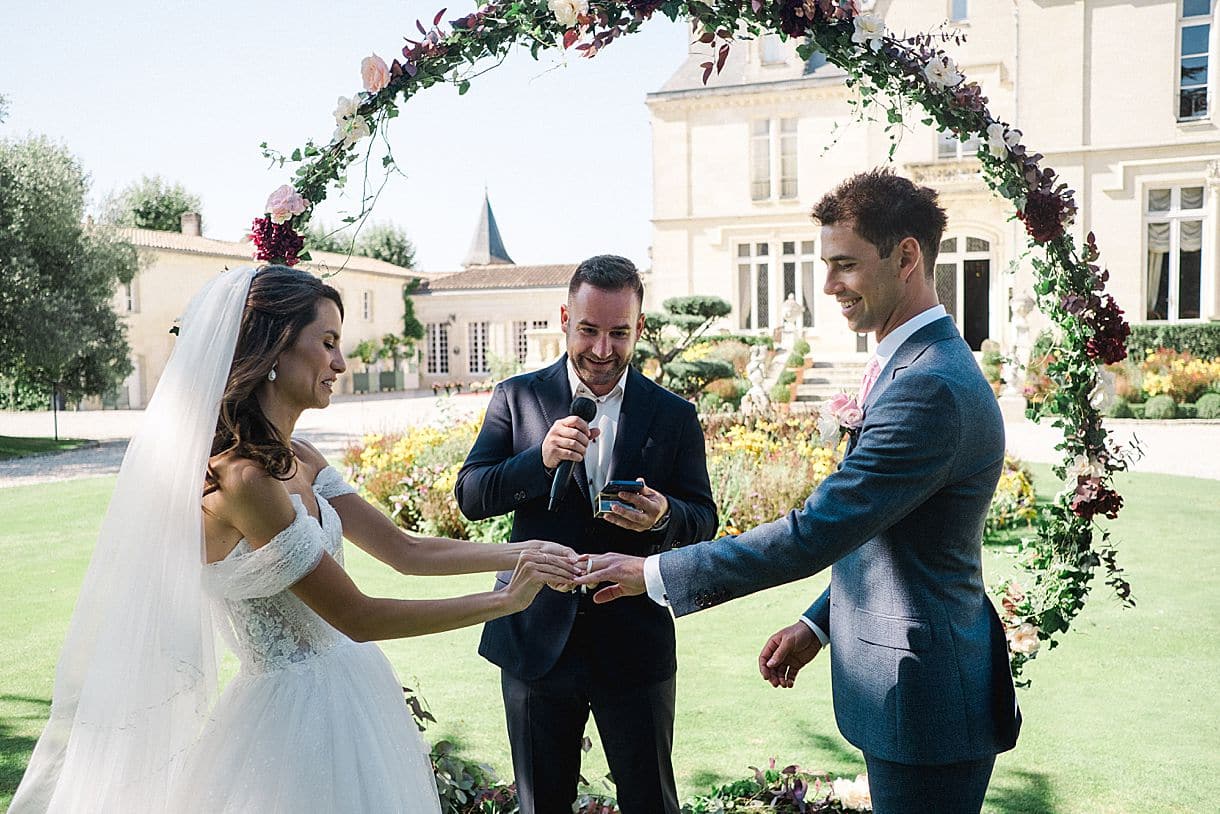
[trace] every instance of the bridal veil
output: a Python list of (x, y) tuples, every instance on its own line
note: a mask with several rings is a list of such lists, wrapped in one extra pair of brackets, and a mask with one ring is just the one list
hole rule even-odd
[(79, 595), (57, 667), (50, 715), (9, 812), (160, 812), (184, 754), (199, 733), (217, 689), (212, 617), (202, 590), (203, 544), (201, 494), (220, 402), (228, 376), (250, 284), (256, 269), (245, 268), (220, 274), (195, 296), (183, 317), (175, 347), (135, 437), (131, 440)]

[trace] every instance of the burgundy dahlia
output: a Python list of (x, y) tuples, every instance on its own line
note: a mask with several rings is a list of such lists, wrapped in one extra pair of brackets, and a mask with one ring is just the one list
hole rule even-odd
[(1029, 193), (1024, 210), (1018, 212), (1018, 216), (1025, 224), (1027, 231), (1036, 242), (1043, 243), (1056, 239), (1064, 233), (1064, 220), (1065, 208), (1061, 197), (1048, 191), (1036, 189)]
[(1095, 334), (1085, 342), (1086, 353), (1092, 359), (1099, 360), (1106, 364), (1113, 364), (1123, 360), (1127, 355), (1126, 342), (1130, 334), (1130, 327), (1124, 318), (1123, 312), (1110, 295), (1105, 295), (1092, 310), (1092, 315), (1088, 322)]
[(298, 255), (304, 245), (303, 239), (288, 223), (276, 224), (267, 216), (254, 219), (250, 236), (257, 250), (254, 257), (258, 260), (290, 266), (296, 265), (299, 261)]
[(1094, 516), (1099, 514), (1111, 519), (1115, 519), (1123, 504), (1121, 496), (1116, 492), (1102, 485), (1100, 478), (1093, 477), (1087, 478), (1083, 477), (1079, 479), (1077, 488), (1071, 500), (1070, 507), (1075, 514), (1085, 520), (1092, 520)]

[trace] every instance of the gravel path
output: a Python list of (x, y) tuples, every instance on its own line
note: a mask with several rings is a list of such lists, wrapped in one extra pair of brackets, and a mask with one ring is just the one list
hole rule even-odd
[[(315, 444), (329, 459), (336, 460), (348, 444), (358, 441), (365, 433), (387, 432), (414, 424), (474, 414), (486, 406), (488, 395), (466, 395), (455, 397), (374, 397), (337, 399), (328, 410), (306, 412), (298, 423), (297, 434)], [(99, 445), (61, 453), (0, 461), (0, 488), (114, 474), (118, 472), (129, 438), (139, 427), (142, 411), (102, 411), (59, 414), (60, 436), (98, 438)], [(1180, 475), (1220, 480), (1220, 422), (1155, 422), (1126, 420), (1107, 423), (1117, 442), (1130, 445), (1134, 437), (1144, 449), (1144, 457), (1134, 464), (1132, 471)], [(1050, 425), (1035, 425), (1023, 419), (1011, 419), (1005, 424), (1009, 451), (1025, 461), (1041, 463), (1057, 462), (1061, 455), (1053, 448), (1062, 436)], [(52, 421), (49, 413), (0, 413), (0, 435), (48, 435)]]

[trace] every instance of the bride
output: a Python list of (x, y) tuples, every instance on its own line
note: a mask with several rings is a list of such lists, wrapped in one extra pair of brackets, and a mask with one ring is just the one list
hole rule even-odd
[[(565, 590), (579, 570), (575, 553), (563, 546), (535, 541), (495, 546), (405, 534), (355, 492), (312, 446), (291, 436), (302, 410), (325, 407), (345, 363), (339, 347), (343, 308), (338, 292), (305, 272), (271, 266), (223, 273), (195, 296), (182, 320), (181, 335), (124, 461), (57, 667), (51, 715), (10, 808), (10, 812), (439, 812), (439, 804), (428, 753), (405, 706), (400, 683), (374, 640), (420, 635), (479, 623), (525, 609), (545, 584)], [(443, 575), (515, 568), (504, 590), (442, 600), (377, 599), (363, 594), (343, 569), (342, 536), (402, 573)], [(218, 627), (240, 658), (240, 670), (217, 701), (213, 627)]]

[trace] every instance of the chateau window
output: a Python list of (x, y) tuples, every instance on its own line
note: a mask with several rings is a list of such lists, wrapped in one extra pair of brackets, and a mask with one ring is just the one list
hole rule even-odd
[(980, 146), (980, 141), (977, 134), (973, 135), (964, 142), (960, 141), (952, 132), (942, 131), (938, 133), (937, 146), (937, 160), (953, 160), (965, 157), (975, 157)]
[(139, 311), (139, 304), (138, 293), (135, 280), (130, 282), (123, 284), (123, 306), (126, 313), (134, 313)]
[(427, 357), (426, 364), (426, 372), (430, 374), (449, 374), (449, 323), (429, 323), (426, 327)]
[(968, 0), (950, 0), (950, 20), (953, 22), (960, 22), (968, 19)]
[(468, 324), (468, 371), (473, 374), (483, 374), (489, 372), (487, 360), (489, 322), (473, 322)]
[(1208, 98), (1209, 74), (1209, 48), (1211, 37), (1210, 19), (1214, 0), (1182, 0), (1182, 15), (1179, 22), (1180, 67), (1178, 81), (1178, 120), (1193, 120), (1207, 117), (1209, 109)]
[(1182, 186), (1148, 190), (1146, 201), (1146, 301), (1145, 318), (1150, 321), (1199, 319), (1201, 315), (1205, 192), (1203, 186)]
[(751, 201), (772, 200), (776, 192), (781, 200), (795, 199), (798, 195), (797, 180), (798, 120), (794, 118), (760, 119), (751, 122), (750, 153)]
[(372, 321), (373, 317), (373, 292), (366, 290), (362, 292), (362, 316), (365, 321)]
[(766, 200), (771, 197), (771, 185), (770, 120), (762, 119), (751, 122), (750, 153), (751, 175), (751, 199), (755, 201)]
[(790, 294), (803, 308), (801, 326), (808, 328), (814, 326), (813, 309), (816, 293), (814, 278), (817, 256), (814, 250), (814, 241), (810, 240), (798, 241), (781, 241), (782, 302), (786, 302)]
[(760, 61), (762, 65), (769, 65), (784, 64), (786, 61), (786, 56), (783, 44), (778, 34), (764, 34), (761, 38), (759, 43), (760, 51)]
[(769, 327), (769, 286), (770, 268), (769, 246), (766, 242), (737, 244), (738, 298), (737, 309), (739, 317), (739, 327), (748, 329)]
[(530, 324), (526, 321), (514, 321), (513, 326), (514, 344), (515, 356), (518, 363), (523, 363), (526, 361), (528, 349), (528, 341), (526, 333)]
[(765, 329), (781, 324), (783, 304), (790, 294), (797, 303), (804, 307), (801, 323), (804, 327), (813, 327), (813, 305), (817, 291), (814, 277), (817, 261), (814, 240), (781, 239), (773, 245), (780, 251), (772, 253), (773, 244), (768, 242), (739, 243), (736, 250), (737, 298), (734, 309), (738, 315), (738, 327), (745, 329)]

